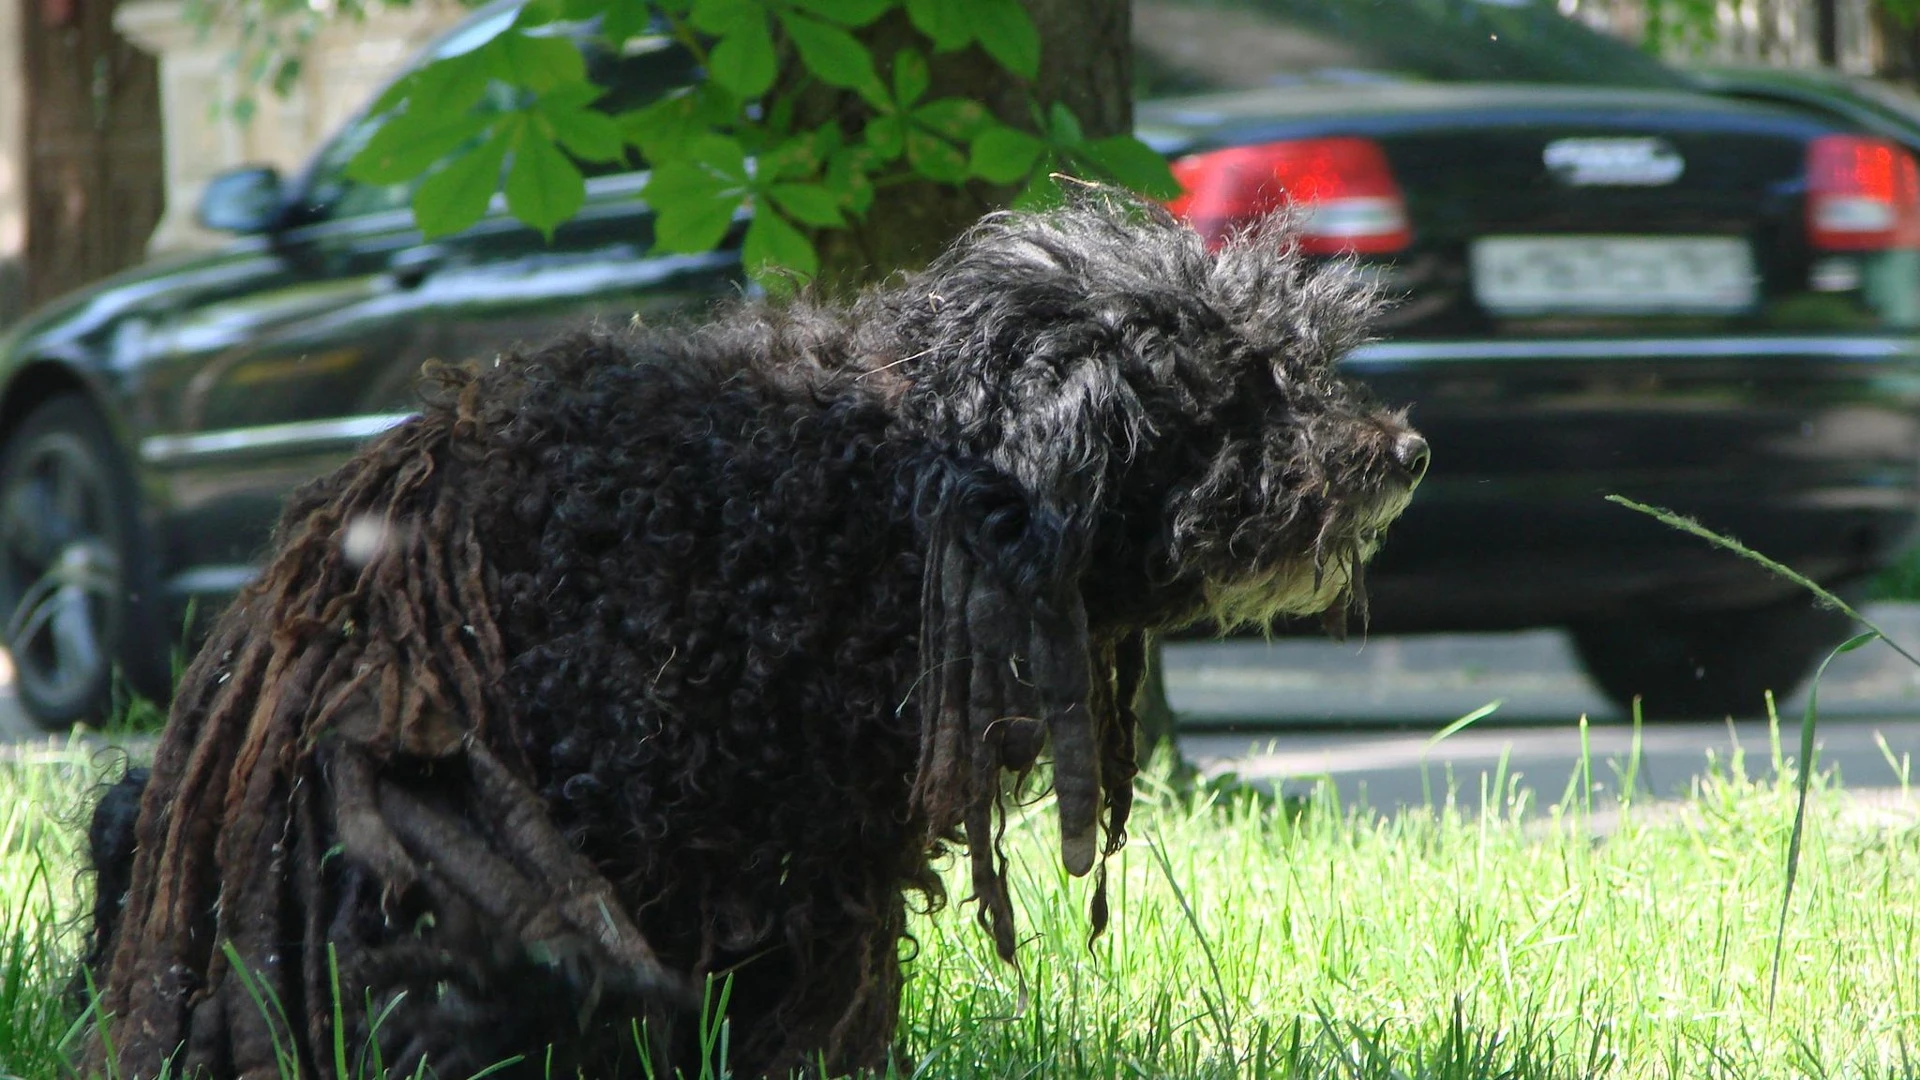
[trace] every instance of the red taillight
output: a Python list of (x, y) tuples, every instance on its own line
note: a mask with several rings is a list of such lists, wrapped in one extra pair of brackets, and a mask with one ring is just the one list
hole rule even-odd
[(1910, 153), (1887, 140), (1855, 135), (1825, 135), (1814, 138), (1808, 153), (1807, 225), (1811, 246), (1823, 250), (1862, 251), (1920, 247), (1920, 171)]
[(1170, 210), (1185, 217), (1214, 245), (1222, 241), (1232, 229), (1291, 202), (1300, 209), (1301, 247), (1310, 253), (1389, 253), (1404, 250), (1413, 240), (1404, 200), (1381, 148), (1369, 139), (1334, 137), (1230, 148), (1177, 159), (1171, 169), (1186, 193), (1169, 203)]

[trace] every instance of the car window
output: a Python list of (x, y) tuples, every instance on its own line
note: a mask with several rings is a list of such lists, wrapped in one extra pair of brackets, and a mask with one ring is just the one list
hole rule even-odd
[[(585, 55), (589, 78), (607, 91), (594, 107), (611, 115), (638, 108), (693, 82), (700, 74), (692, 52), (663, 35), (640, 35), (616, 49), (591, 36), (575, 39)], [(316, 156), (303, 183), (295, 215), (300, 224), (314, 224), (403, 209), (409, 205), (417, 180), (385, 185), (363, 183), (347, 177), (347, 166), (378, 130), (382, 118), (364, 118), (349, 125)], [(486, 42), (511, 23), (515, 9), (509, 8), (465, 23), (426, 55), (433, 57), (456, 55)], [(518, 91), (494, 82), (480, 106), (484, 109), (506, 110), (519, 106)], [(575, 162), (588, 178), (640, 168), (638, 157), (616, 162)]]
[(1631, 46), (1559, 14), (1551, 3), (1540, 0), (1136, 0), (1134, 7), (1136, 94), (1141, 97), (1272, 87), (1307, 82), (1409, 81), (1570, 83), (1661, 88), (1685, 87), (1684, 78)]

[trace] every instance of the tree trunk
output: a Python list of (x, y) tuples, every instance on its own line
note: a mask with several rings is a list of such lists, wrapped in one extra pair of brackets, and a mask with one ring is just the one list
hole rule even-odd
[(1814, 0), (1816, 46), (1819, 63), (1826, 68), (1837, 68), (1839, 61), (1839, 33), (1838, 0)]
[[(1127, 133), (1132, 129), (1132, 64), (1130, 3), (1126, 0), (1023, 0), (1042, 41), (1039, 75), (1031, 84), (1008, 72), (975, 44), (950, 54), (931, 56), (932, 84), (925, 101), (955, 94), (983, 102), (1005, 123), (1035, 131), (1030, 103), (1063, 103), (1074, 112), (1088, 138)], [(866, 218), (845, 229), (822, 230), (812, 234), (821, 258), (818, 282), (830, 291), (856, 287), (896, 270), (922, 267), (955, 236), (987, 211), (1005, 206), (1015, 191), (974, 180), (961, 188), (914, 179), (880, 189)], [(928, 48), (901, 13), (895, 13), (862, 33), (883, 79), (889, 79), (893, 55), (902, 47)], [(830, 118), (856, 115), (865, 108), (851, 92), (826, 90), (802, 95), (796, 110), (796, 127), (809, 127)]]
[(23, 4), (28, 153), (25, 254), (27, 299), (36, 304), (140, 261), (162, 209), (163, 191), (157, 62), (120, 36), (112, 24), (113, 0), (82, 4), (77, 0), (0, 0)]
[(1920, 30), (1912, 19), (1893, 13), (1885, 4), (1875, 4), (1871, 10), (1878, 44), (1875, 73), (1879, 77), (1912, 84), (1920, 77)]

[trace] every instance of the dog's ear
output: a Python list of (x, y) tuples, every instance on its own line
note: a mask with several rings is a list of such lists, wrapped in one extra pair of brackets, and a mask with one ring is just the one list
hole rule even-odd
[[(1134, 701), (1145, 673), (1147, 644), (1139, 631), (1114, 640), (1092, 639), (1081, 587), (1086, 566), (1085, 531), (1034, 500), (1021, 484), (989, 464), (948, 459), (926, 471), (920, 519), (927, 541), (921, 629), (922, 680), (917, 691), (923, 741), (913, 793), (935, 840), (964, 825), (980, 916), (1003, 960), (1014, 959), (1013, 916), (998, 839), (1002, 768), (1023, 775), (1036, 761), (1043, 741), (1050, 741), (1063, 865), (1078, 877), (1123, 845), (1136, 767)], [(1092, 910), (1094, 934), (1107, 922), (1104, 866), (1096, 879)]]
[(1021, 483), (985, 462), (944, 457), (925, 475), (919, 516), (926, 540), (921, 639), (923, 667), (920, 695), (923, 741), (916, 793), (936, 828), (965, 823), (977, 855), (987, 848), (986, 822), (974, 820), (990, 802), (979, 797), (997, 788), (1000, 768), (1022, 773), (1035, 762), (1043, 738), (1053, 743), (1064, 865), (1077, 876), (1091, 869), (1097, 849), (1099, 764), (1089, 705), (1092, 650), (1080, 580), (1085, 568), (1086, 533), (1067, 517), (1034, 499)]

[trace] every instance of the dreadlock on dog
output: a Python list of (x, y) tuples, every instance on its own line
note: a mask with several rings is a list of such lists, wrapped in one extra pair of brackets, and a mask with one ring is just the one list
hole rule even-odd
[[(1133, 711), (1150, 631), (1206, 618), (1242, 624), (1363, 604), (1360, 570), (1425, 470), (1425, 443), (1335, 375), (1334, 360), (1362, 338), (1373, 298), (1351, 273), (1307, 262), (1280, 223), (1255, 228), (1215, 252), (1162, 210), (1102, 191), (1046, 213), (990, 215), (930, 268), (840, 306), (742, 303), (702, 327), (571, 337), (483, 370), (434, 373), (420, 414), (290, 500), (266, 574), (234, 603), (184, 676), (128, 843), (96, 841), (102, 883), (131, 880), (122, 906), (103, 896), (95, 939), (102, 1012), (85, 1065), (127, 1076), (273, 1076), (289, 1054), (305, 1076), (336, 1077), (335, 1047), (375, 1049), (388, 1075), (465, 1075), (520, 1053), (524, 1070), (609, 1077), (687, 1063), (706, 980), (731, 977), (732, 1069), (749, 1075), (883, 1066), (894, 1047), (908, 894), (944, 900), (932, 860), (964, 841), (979, 915), (1002, 959), (1014, 960), (1016, 934), (999, 834), (1007, 773), (1025, 774), (1050, 745), (1064, 867), (1095, 876), (1092, 929), (1106, 923), (1103, 858), (1125, 842), (1135, 764)], [(138, 782), (116, 786), (100, 813), (122, 821)], [(638, 1061), (636, 1016), (656, 1061)]]

